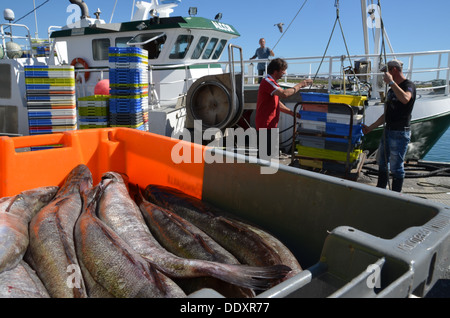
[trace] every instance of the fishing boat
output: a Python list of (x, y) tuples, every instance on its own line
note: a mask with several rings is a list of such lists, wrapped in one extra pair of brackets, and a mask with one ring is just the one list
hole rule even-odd
[[(179, 4), (180, 0), (154, 0), (150, 3), (142, 1), (136, 3), (136, 11), (131, 21), (120, 23), (107, 23), (100, 18), (101, 11), (94, 12), (95, 18), (91, 18), (87, 4), (83, 1), (69, 1), (80, 7), (82, 14), (78, 22), (50, 30), (46, 54), (37, 54), (30, 49), (34, 46), (27, 26), (14, 24), (12, 15), (4, 13), (8, 23), (3, 24), (1, 29), (2, 43), (0, 70), (2, 74), (10, 74), (1, 78), (0, 93), (0, 133), (12, 135), (29, 135), (30, 131), (26, 94), (25, 67), (45, 65), (74, 65), (76, 77), (75, 90), (77, 99), (93, 95), (99, 81), (109, 78), (108, 48), (113, 47), (137, 47), (148, 51), (148, 131), (167, 136), (174, 136), (187, 130), (195, 132), (195, 122), (201, 121), (200, 134), (210, 127), (220, 131), (239, 126), (246, 128), (253, 126), (252, 117), (246, 115), (256, 108), (257, 83), (252, 60), (243, 60), (241, 48), (229, 43), (240, 35), (234, 27), (221, 21), (220, 13), (213, 19), (207, 19), (196, 16), (196, 8), (191, 8), (188, 17), (172, 17), (173, 8)], [(380, 21), (381, 13), (376, 6), (367, 7), (366, 1), (361, 0), (366, 51), (364, 55), (330, 56), (295, 57), (287, 58), (291, 69), (298, 67), (300, 75), (290, 73), (289, 77), (297, 78), (309, 74), (300, 67), (318, 68), (315, 78), (324, 78), (328, 83), (302, 90), (332, 94), (362, 95), (367, 97), (364, 113), (364, 123), (369, 124), (376, 120), (384, 111), (383, 95), (386, 89), (381, 80), (380, 64), (392, 58), (403, 59), (407, 77), (414, 80), (415, 76), (426, 74), (431, 76), (430, 85), (418, 88), (418, 95), (412, 116), (412, 137), (406, 159), (422, 159), (450, 126), (450, 99), (449, 95), (450, 61), (450, 50), (410, 53), (382, 53), (382, 42), (390, 44)], [(292, 118), (280, 118), (280, 146), (290, 152), (292, 141)], [(364, 137), (363, 148), (372, 152), (376, 150), (382, 131), (381, 127)], [(376, 35), (374, 53), (370, 54), (368, 43), (367, 16), (372, 17)], [(24, 31), (23, 39), (28, 39), (28, 49), (17, 48), (18, 28)], [(424, 57), (437, 57), (437, 64), (425, 67), (416, 61)], [(286, 101), (286, 106), (293, 108), (302, 100), (300, 94)], [(228, 45), (228, 60), (223, 61), (224, 54)], [(292, 85), (287, 77), (284, 86)], [(352, 65), (345, 67), (344, 61), (348, 60)], [(74, 125), (67, 127), (61, 129), (73, 129)]]
[[(172, 150), (179, 142), (159, 135), (172, 136), (187, 130), (205, 132), (209, 127), (221, 131), (242, 124), (241, 119), (255, 108), (257, 87), (251, 61), (243, 61), (241, 48), (228, 43), (240, 35), (234, 27), (221, 21), (219, 13), (215, 19), (197, 18), (193, 7), (189, 17), (170, 17), (171, 10), (179, 1), (154, 1), (150, 3), (138, 2), (133, 21), (106, 24), (98, 10), (92, 19), (84, 1), (69, 1), (80, 6), (82, 16), (79, 22), (59, 28), (48, 36), (50, 46), (34, 53), (29, 28), (15, 24), (11, 12), (7, 12), (8, 23), (1, 26), (2, 43), (0, 65), (0, 133), (8, 137), (0, 137), (0, 194), (7, 197), (38, 186), (60, 184), (73, 166), (81, 163), (89, 165), (97, 182), (103, 173), (111, 169), (125, 173), (133, 184), (145, 185), (149, 182), (176, 187), (205, 201), (213, 203), (277, 235), (301, 259), (304, 272), (262, 293), (257, 297), (420, 297), (426, 295), (438, 281), (449, 277), (449, 259), (448, 255), (450, 218), (448, 206), (317, 173), (246, 157), (248, 164), (232, 164), (242, 159), (240, 154), (189, 143), (194, 158), (196, 152), (222, 156), (227, 160), (210, 163), (204, 157), (197, 163), (173, 164)], [(148, 87), (149, 134), (132, 129), (116, 128), (76, 130), (61, 134), (41, 134), (30, 137), (30, 101), (27, 96), (27, 69), (54, 68), (54, 73), (68, 76), (69, 90), (76, 101), (94, 95), (99, 83), (111, 77), (109, 56), (111, 47), (120, 48), (137, 47), (148, 52)], [(352, 56), (360, 69), (350, 86), (335, 87), (332, 80), (343, 68), (332, 68), (333, 63), (342, 63), (341, 57), (320, 57), (288, 58), (290, 65), (320, 63), (323, 59), (329, 60), (328, 85), (308, 88), (302, 92), (355, 95), (364, 92), (368, 100), (364, 112), (366, 124), (382, 113), (381, 88), (375, 88), (381, 74), (378, 70), (379, 54), (368, 54), (360, 57)], [(413, 122), (425, 127), (428, 119), (447, 118), (449, 113), (447, 100), (449, 69), (445, 64), (450, 50), (412, 54), (395, 54), (396, 58), (410, 56), (407, 72), (413, 74), (414, 56), (438, 54), (443, 62), (431, 70), (436, 74), (446, 73), (444, 84), (427, 88), (428, 93), (420, 96), (416, 104)], [(283, 119), (281, 123), (282, 145), (292, 137), (292, 119)], [(64, 145), (53, 150), (21, 152), (19, 148), (30, 148), (57, 143)], [(28, 41), (28, 50), (13, 44), (21, 38), (16, 29), (24, 29), (23, 40)], [(208, 289), (201, 289), (197, 297), (222, 297)], [(431, 129), (436, 140), (446, 124), (442, 121)], [(298, 94), (285, 103), (293, 108), (303, 99)], [(75, 72), (60, 73), (58, 66), (72, 66)], [(277, 168), (279, 172), (260, 176), (265, 168)], [(74, 127), (55, 125), (55, 130), (75, 130), (79, 124)], [(48, 103), (50, 116), (61, 110)], [(228, 46), (228, 59), (224, 64), (221, 59)], [(250, 115), (245, 121), (251, 128), (253, 119)], [(435, 111), (427, 115), (420, 107)], [(203, 121), (200, 127), (195, 126), (196, 119)], [(37, 106), (47, 106), (38, 99)], [(65, 91), (59, 85), (57, 91)], [(236, 50), (240, 55), (234, 59)], [(282, 85), (293, 85), (286, 81)]]
[[(76, 81), (75, 88), (77, 98), (94, 95), (96, 85), (102, 80), (109, 78), (109, 47), (138, 47), (148, 52), (149, 69), (148, 76), (148, 104), (151, 114), (149, 118), (149, 132), (170, 136), (190, 125), (185, 123), (190, 114), (186, 114), (186, 100), (190, 86), (200, 78), (213, 80), (212, 89), (218, 89), (227, 99), (228, 89), (236, 82), (213, 77), (224, 73), (219, 61), (227, 47), (228, 41), (240, 35), (231, 25), (221, 22), (219, 16), (212, 20), (194, 16), (196, 8), (191, 8), (192, 15), (188, 17), (170, 17), (171, 9), (181, 1), (167, 0), (155, 1), (150, 2), (137, 2), (134, 16), (131, 21), (122, 23), (106, 23), (100, 17), (100, 13), (96, 12), (96, 18), (91, 18), (87, 4), (82, 1), (69, 1), (79, 5), (82, 13), (81, 19), (49, 34), (51, 46), (47, 51), (52, 53), (41, 57), (30, 49), (32, 45), (29, 27), (12, 23), (14, 16), (10, 10), (5, 10), (5, 16), (10, 22), (2, 25), (1, 31), (3, 43), (1, 52), (0, 67), (2, 74), (7, 74), (0, 93), (0, 107), (3, 119), (0, 128), (1, 134), (18, 135), (29, 135), (30, 131), (26, 93), (25, 68), (31, 66), (74, 65)], [(194, 98), (199, 99), (198, 95), (206, 95), (201, 81), (197, 86)], [(28, 39), (28, 49), (20, 47), (16, 42), (20, 39)], [(234, 121), (238, 114), (230, 112), (222, 115)], [(22, 30), (26, 35), (18, 35), (18, 29)], [(6, 27), (11, 29), (10, 33), (5, 32)]]

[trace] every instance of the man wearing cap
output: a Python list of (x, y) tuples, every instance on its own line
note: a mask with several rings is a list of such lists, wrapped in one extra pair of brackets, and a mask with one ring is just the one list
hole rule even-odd
[(367, 134), (380, 125), (386, 122), (384, 135), (381, 139), (378, 151), (378, 163), (379, 167), (377, 187), (386, 188), (389, 179), (388, 172), (388, 164), (390, 164), (390, 170), (393, 176), (392, 187), (393, 191), (401, 192), (405, 175), (404, 166), (404, 161), (411, 135), (410, 128), (411, 115), (416, 97), (416, 89), (415, 84), (406, 78), (403, 73), (403, 62), (396, 60), (390, 60), (387, 65), (380, 69), (384, 74), (384, 82), (390, 86), (386, 99), (385, 112), (373, 123), (369, 126), (363, 125), (363, 133)]

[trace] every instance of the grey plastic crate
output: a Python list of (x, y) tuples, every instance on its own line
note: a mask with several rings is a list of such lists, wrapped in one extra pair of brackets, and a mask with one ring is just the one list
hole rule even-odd
[[(216, 205), (264, 228), (276, 236), (290, 248), (304, 269), (302, 273), (262, 293), (258, 297), (406, 297), (413, 293), (418, 296), (424, 296), (439, 279), (450, 277), (450, 207), (408, 195), (397, 193), (350, 181), (251, 158), (215, 150), (215, 155), (221, 153), (225, 155), (224, 163), (213, 163), (205, 165), (203, 191), (203, 199)], [(236, 164), (228, 163), (233, 156)], [(267, 168), (277, 173), (268, 174)]]

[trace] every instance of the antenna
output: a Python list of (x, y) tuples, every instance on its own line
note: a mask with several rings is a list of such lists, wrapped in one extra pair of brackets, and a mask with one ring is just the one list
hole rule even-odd
[(117, 0), (116, 0), (114, 5), (113, 9), (109, 23), (113, 22), (112, 21), (115, 10), (117, 4)]
[(134, 15), (135, 1), (136, 0), (133, 0), (133, 4), (132, 9), (130, 20), (132, 20)]

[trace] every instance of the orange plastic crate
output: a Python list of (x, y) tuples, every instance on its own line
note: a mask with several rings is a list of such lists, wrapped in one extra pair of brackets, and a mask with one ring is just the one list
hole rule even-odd
[[(61, 133), (18, 137), (0, 137), (0, 197), (15, 195), (25, 190), (42, 186), (61, 185), (70, 171), (79, 164), (86, 164), (92, 172), (94, 185), (100, 181), (102, 174), (108, 171), (116, 171), (127, 174), (131, 183), (136, 184), (143, 188), (150, 183), (171, 186), (201, 199), (204, 173), (204, 163), (203, 156), (197, 155), (204, 152), (204, 147), (197, 144), (190, 144), (182, 149), (190, 149), (190, 154), (184, 154), (183, 158), (189, 158), (180, 163), (172, 161), (172, 151), (177, 144), (182, 141), (129, 128), (101, 128), (96, 129), (70, 131)], [(25, 148), (61, 144), (61, 148), (49, 149), (34, 151), (21, 151)]]

